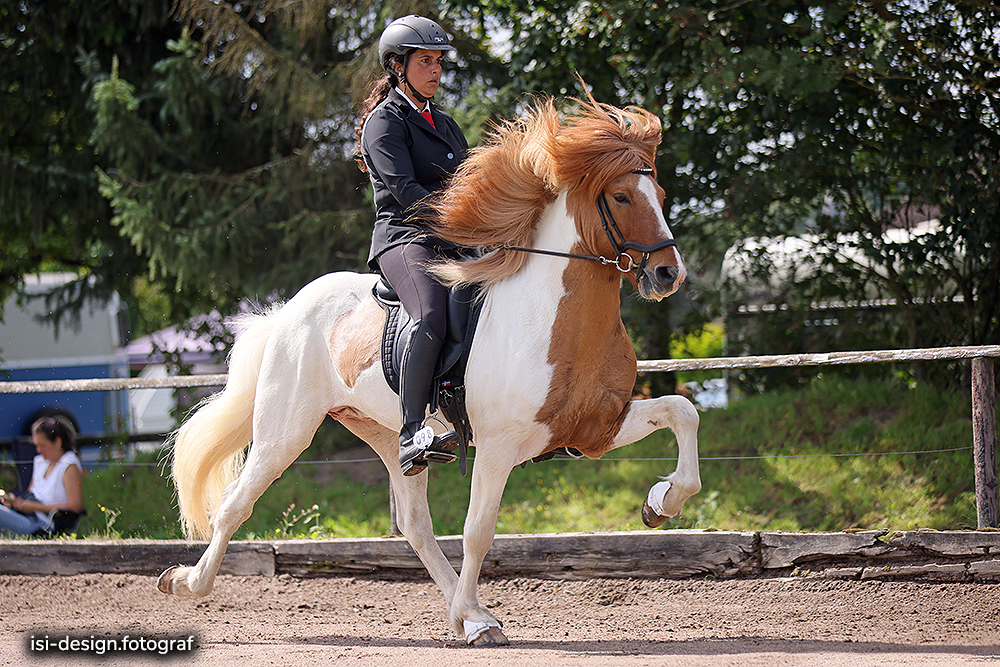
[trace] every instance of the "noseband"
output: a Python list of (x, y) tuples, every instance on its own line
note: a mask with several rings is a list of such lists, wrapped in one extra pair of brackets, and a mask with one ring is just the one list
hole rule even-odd
[[(650, 254), (664, 248), (678, 245), (674, 239), (665, 239), (646, 246), (633, 241), (627, 241), (615, 221), (603, 190), (597, 198), (596, 205), (601, 223), (616, 256), (613, 260), (600, 255), (583, 255), (546, 250), (511, 246), (504, 246), (505, 248), (522, 252), (593, 261), (606, 265), (613, 265), (622, 273), (634, 272), (638, 279), (647, 262)], [(642, 253), (642, 258), (637, 265), (627, 250), (634, 250)], [(639, 168), (630, 173), (644, 175), (652, 175), (652, 168)]]

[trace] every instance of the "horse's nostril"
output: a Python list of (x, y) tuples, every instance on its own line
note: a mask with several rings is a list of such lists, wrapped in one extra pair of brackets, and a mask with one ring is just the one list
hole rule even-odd
[(678, 276), (678, 271), (675, 267), (667, 265), (656, 267), (655, 275), (658, 282), (663, 285), (673, 285)]

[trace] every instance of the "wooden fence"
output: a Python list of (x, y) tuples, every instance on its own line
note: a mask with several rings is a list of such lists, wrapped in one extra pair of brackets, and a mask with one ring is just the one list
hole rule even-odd
[[(805, 577), (862, 581), (911, 580), (930, 582), (1000, 582), (1000, 531), (862, 531), (843, 533), (742, 532), (674, 529), (594, 533), (524, 534), (496, 536), (480, 570), (483, 577), (526, 577), (563, 580), (606, 578)], [(425, 568), (405, 539), (379, 537), (230, 542), (219, 573), (240, 576), (332, 576), (427, 577)], [(11, 575), (122, 573), (155, 576), (172, 565), (195, 562), (204, 552), (208, 542), (176, 540), (87, 540), (0, 540), (0, 573)], [(463, 555), (462, 535), (437, 537), (446, 558), (456, 570), (461, 567)]]
[[(1000, 357), (1000, 345), (892, 350), (840, 352), (813, 354), (779, 355), (692, 359), (646, 360), (637, 362), (639, 372), (685, 371), (723, 369), (746, 369), (776, 367), (841, 365), (946, 360), (971, 360), (972, 380), (972, 411), (977, 520), (979, 528), (997, 528), (1000, 523), (1000, 493), (998, 489), (995, 405), (995, 387), (993, 358)], [(77, 391), (112, 391), (143, 388), (171, 388), (224, 385), (227, 375), (186, 376), (155, 379), (107, 379), (0, 382), (0, 393), (23, 393)]]

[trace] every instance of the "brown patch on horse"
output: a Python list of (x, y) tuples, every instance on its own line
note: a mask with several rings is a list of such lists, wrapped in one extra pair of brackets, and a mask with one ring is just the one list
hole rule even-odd
[(338, 374), (348, 387), (353, 387), (362, 372), (381, 360), (381, 339), (385, 315), (381, 307), (375, 301), (368, 301), (357, 308), (339, 317), (332, 328), (329, 341), (329, 350)]
[(546, 452), (561, 447), (574, 447), (590, 458), (598, 458), (609, 450), (627, 414), (636, 378), (636, 357), (620, 316), (619, 286), (621, 274), (615, 269), (580, 261), (571, 261), (563, 275), (564, 294), (560, 302), (549, 348), (548, 360), (553, 366), (553, 374), (547, 398), (535, 419), (550, 428), (551, 437)]

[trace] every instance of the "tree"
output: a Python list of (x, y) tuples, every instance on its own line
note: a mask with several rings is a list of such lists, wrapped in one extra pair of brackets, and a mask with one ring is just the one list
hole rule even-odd
[(0, 159), (0, 306), (18, 289), (25, 274), (51, 269), (74, 270), (86, 278), (71, 286), (62, 301), (73, 310), (89, 295), (106, 296), (115, 289), (129, 296), (133, 277), (143, 265), (111, 223), (111, 209), (99, 192), (95, 166), (101, 163), (88, 143), (94, 121), (85, 108), (91, 90), (82, 84), (81, 57), (110, 65), (113, 54), (118, 54), (122, 74), (139, 81), (156, 61), (167, 55), (166, 39), (180, 34), (180, 26), (169, 18), (171, 0), (105, 0), (44, 3), (31, 0), (1, 0), (0, 9)]
[[(299, 3), (265, 2), (249, 5), (190, 0), (179, 4), (179, 15), (200, 38), (200, 47), (192, 35), (169, 43), (175, 55), (158, 63), (146, 88), (137, 88), (113, 70), (108, 76), (95, 71), (93, 104), (97, 122), (93, 142), (112, 167), (101, 175), (101, 188), (114, 210), (113, 222), (146, 260), (151, 278), (167, 283), (183, 303), (224, 309), (243, 298), (290, 294), (310, 280), (332, 269), (364, 269), (373, 217), (367, 178), (358, 169), (353, 155), (356, 103), (366, 95), (369, 78), (376, 74), (374, 48), (388, 15), (364, 6), (319, 1)], [(483, 81), (483, 69), (476, 64), (488, 60), (473, 38), (458, 38), (467, 48), (446, 93), (454, 101)], [(462, 119), (475, 126), (484, 118), (468, 112)], [(471, 111), (488, 114), (489, 106), (478, 105)]]
[[(87, 5), (72, 0), (55, 8), (29, 2), (0, 3), (4, 109), (0, 132), (6, 142), (0, 161), (0, 231), (5, 252), (0, 261), (0, 297), (17, 287), (23, 274), (44, 269), (70, 269), (85, 277), (62, 297), (68, 311), (82, 303), (84, 293), (117, 291), (133, 303), (153, 297), (168, 314), (160, 326), (212, 308), (231, 309), (242, 299), (288, 294), (324, 271), (363, 268), (372, 215), (367, 181), (352, 159), (355, 107), (375, 69), (374, 48), (393, 8), (320, 1), (288, 3), (143, 2), (108, 0)], [(507, 72), (480, 46), (481, 35), (473, 27), (455, 34), (462, 55), (446, 95), (454, 104), (474, 90), (494, 89)], [(483, 120), (506, 102), (495, 90), (456, 114), (474, 137)], [(429, 6), (412, 10), (434, 13)]]
[[(700, 261), (720, 264), (723, 249), (740, 239), (810, 232), (819, 236), (817, 270), (779, 296), (805, 304), (834, 297), (858, 299), (873, 294), (897, 300), (896, 327), (885, 324), (868, 343), (895, 346), (996, 343), (1000, 338), (1000, 221), (997, 206), (1000, 179), (997, 74), (1000, 46), (994, 34), (999, 8), (971, 1), (830, 3), (789, 0), (765, 3), (665, 2), (555, 3), (507, 0), (487, 5), (514, 13), (512, 41), (521, 47), (510, 56), (516, 85), (551, 90), (565, 85), (571, 67), (606, 98), (645, 106), (665, 118), (664, 146), (658, 165), (682, 246), (700, 248)], [(938, 230), (900, 242), (886, 241), (886, 229), (914, 224), (930, 214), (941, 218)], [(949, 307), (928, 308), (925, 304), (942, 298)], [(591, 48), (603, 53), (603, 58), (590, 58)], [(847, 243), (853, 252), (837, 253)]]
[(243, 88), (247, 80), (204, 75), (197, 43), (188, 37), (169, 43), (175, 55), (156, 64), (157, 78), (144, 90), (137, 89), (113, 71), (109, 76), (94, 72), (93, 105), (97, 122), (92, 141), (113, 167), (101, 173), (101, 190), (114, 208), (113, 222), (145, 260), (150, 277), (172, 289), (187, 309), (232, 308), (240, 299), (294, 290), (321, 273), (334, 268), (359, 266), (365, 240), (359, 231), (368, 214), (360, 181), (346, 160), (323, 160), (321, 149), (334, 150), (309, 136), (309, 126), (254, 100)]
[[(361, 266), (370, 214), (364, 178), (352, 165), (354, 109), (375, 72), (374, 45), (387, 20), (412, 11), (436, 17), (460, 46), (444, 97), (474, 140), (485, 118), (507, 116), (514, 102), (528, 93), (575, 94), (573, 71), (579, 72), (600, 101), (645, 106), (664, 118), (664, 142), (657, 166), (675, 229), (691, 268), (709, 278), (718, 272), (725, 249), (744, 238), (810, 233), (818, 237), (816, 270), (777, 296), (807, 311), (813, 301), (876, 294), (897, 300), (897, 315), (870, 329), (870, 345), (901, 346), (996, 342), (1000, 333), (1000, 227), (997, 212), (998, 163), (995, 8), (968, 0), (852, 3), (789, 0), (767, 3), (673, 2), (488, 0), (484, 3), (371, 5), (317, 0), (249, 4), (184, 0), (177, 11), (192, 37), (183, 37), (162, 6), (118, 0), (92, 9), (70, 1), (63, 13), (41, 13), (29, 2), (2, 4), (4, 96), (11, 101), (0, 180), (4, 242), (3, 286), (50, 259), (77, 263), (114, 286), (148, 275), (174, 303), (173, 316), (246, 297), (291, 290), (325, 269)], [(918, 238), (886, 242), (885, 230), (919, 220), (916, 214), (939, 216), (940, 227)], [(98, 38), (56, 39), (74, 21)], [(35, 86), (27, 73), (58, 70), (63, 78)], [(115, 23), (100, 22), (100, 8), (121, 12)], [(96, 163), (110, 208), (97, 197)], [(949, 307), (927, 309), (932, 299), (947, 299)], [(79, 79), (87, 71), (85, 92), (68, 84)], [(691, 281), (707, 295), (711, 281)], [(81, 114), (82, 100), (92, 99), (89, 114)]]

